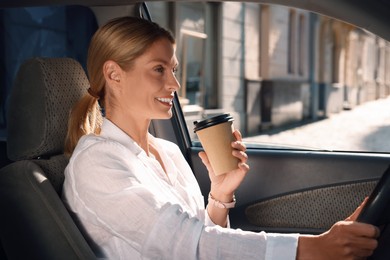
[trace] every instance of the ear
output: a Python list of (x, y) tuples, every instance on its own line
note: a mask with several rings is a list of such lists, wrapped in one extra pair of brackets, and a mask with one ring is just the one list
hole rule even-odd
[(110, 84), (115, 83), (119, 83), (121, 79), (121, 74), (122, 70), (120, 66), (115, 62), (111, 60), (109, 60), (105, 62), (103, 66), (103, 72), (106, 82)]

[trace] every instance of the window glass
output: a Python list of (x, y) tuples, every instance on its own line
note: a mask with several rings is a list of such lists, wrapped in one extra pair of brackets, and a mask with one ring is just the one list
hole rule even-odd
[[(179, 92), (181, 105), (192, 140), (198, 140), (192, 129), (194, 121), (222, 113), (231, 113), (235, 119), (234, 124), (242, 133), (249, 146), (287, 148), (353, 151), (390, 152), (390, 71), (390, 43), (366, 31), (337, 20), (289, 7), (239, 2), (209, 3), (182, 2), (175, 3), (148, 2), (153, 19), (174, 32), (177, 42), (177, 53), (180, 63), (178, 79), (182, 86)], [(0, 10), (0, 45), (2, 50), (0, 62), (1, 84), (0, 128), (6, 128), (6, 105), (13, 79), (22, 61), (33, 56), (59, 57), (66, 56), (76, 58), (84, 67), (89, 40), (98, 25), (113, 17), (130, 14), (132, 10), (121, 7), (94, 7), (92, 11), (85, 7), (50, 7), (16, 8)]]
[(0, 45), (1, 47), (0, 72), (2, 80), (1, 85), (0, 126), (3, 130), (1, 138), (5, 138), (7, 101), (15, 77), (21, 64), (27, 59), (33, 57), (70, 57), (79, 61), (85, 69), (87, 49), (90, 39), (97, 28), (97, 24), (94, 14), (89, 8), (80, 6), (67, 6), (65, 7), (57, 6), (55, 7), (41, 7), (19, 8), (12, 8), (0, 10), (0, 23), (1, 27)]
[[(181, 103), (190, 133), (196, 145), (197, 137), (192, 132), (192, 122), (224, 112), (231, 113), (235, 119), (234, 126), (241, 130), (248, 145), (267, 148), (383, 152), (390, 153), (390, 66), (390, 43), (366, 31), (340, 21), (298, 9), (252, 3), (227, 2), (219, 4), (217, 20), (203, 19), (205, 12), (192, 6), (186, 11), (192, 13), (187, 20), (180, 16), (181, 25), (192, 25), (192, 30), (202, 34), (185, 36), (182, 31), (180, 49), (185, 66), (182, 70), (181, 83), (185, 86), (180, 95), (188, 99)], [(212, 107), (207, 106), (210, 96), (203, 82), (208, 82), (211, 75), (199, 68), (206, 68), (209, 61), (205, 56), (207, 43), (215, 46), (206, 56), (213, 52), (219, 54), (213, 57), (216, 80), (212, 81), (214, 103)], [(210, 39), (210, 33), (205, 30), (212, 23), (217, 24), (217, 33)], [(193, 105), (197, 106), (196, 112)]]
[(176, 4), (176, 27), (177, 53), (180, 63), (180, 68), (177, 76), (182, 88), (178, 92), (183, 111), (185, 115), (187, 125), (192, 138), (197, 138), (192, 130), (193, 122), (208, 115), (209, 111), (214, 114), (218, 105), (218, 65), (220, 55), (218, 45), (220, 39), (218, 36), (218, 18), (219, 4), (213, 3), (190, 3), (185, 2)]

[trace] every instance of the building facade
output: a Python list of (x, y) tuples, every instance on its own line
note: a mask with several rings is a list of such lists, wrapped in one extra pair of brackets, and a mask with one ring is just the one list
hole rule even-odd
[[(283, 126), (293, 123), (310, 121), (354, 107), (365, 102), (388, 96), (390, 92), (390, 44), (366, 31), (333, 19), (301, 10), (279, 6), (245, 3), (229, 2), (227, 3), (177, 3), (165, 8), (167, 15), (158, 17), (157, 22), (170, 25), (178, 40), (178, 54), (182, 64), (179, 78), (182, 85), (181, 100), (190, 127), (193, 120), (223, 112), (230, 112), (236, 117), (236, 125), (247, 135), (255, 135), (266, 129)], [(160, 12), (154, 12), (155, 6), (151, 4), (152, 13), (162, 13), (160, 4)]]

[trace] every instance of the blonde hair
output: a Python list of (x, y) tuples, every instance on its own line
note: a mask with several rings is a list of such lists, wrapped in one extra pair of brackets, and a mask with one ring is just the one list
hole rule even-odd
[(90, 84), (90, 89), (73, 108), (70, 114), (64, 152), (67, 155), (71, 155), (81, 136), (92, 133), (96, 134), (100, 134), (103, 118), (100, 109), (100, 105), (104, 107), (105, 91), (105, 79), (103, 73), (103, 66), (106, 61), (111, 60), (116, 62), (123, 70), (127, 71), (131, 69), (135, 59), (142, 55), (154, 42), (163, 38), (168, 39), (173, 45), (175, 41), (171, 33), (155, 23), (140, 18), (130, 17), (120, 17), (112, 20), (97, 30), (91, 40), (88, 52), (87, 67)]

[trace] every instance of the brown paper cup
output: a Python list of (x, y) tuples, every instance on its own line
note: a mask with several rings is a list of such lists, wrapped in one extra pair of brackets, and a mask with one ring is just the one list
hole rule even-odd
[(216, 175), (220, 175), (226, 173), (230, 171), (238, 168), (239, 159), (232, 155), (232, 151), (231, 142), (235, 141), (233, 134), (233, 117), (229, 114), (225, 114), (217, 116), (201, 121), (194, 122), (194, 131), (197, 135), (209, 159), (211, 165)]

